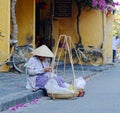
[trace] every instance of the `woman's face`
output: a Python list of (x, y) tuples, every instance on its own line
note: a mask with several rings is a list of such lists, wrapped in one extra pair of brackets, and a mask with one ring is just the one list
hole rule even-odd
[(47, 58), (45, 57), (44, 57), (38, 56), (38, 59), (41, 61), (43, 61)]

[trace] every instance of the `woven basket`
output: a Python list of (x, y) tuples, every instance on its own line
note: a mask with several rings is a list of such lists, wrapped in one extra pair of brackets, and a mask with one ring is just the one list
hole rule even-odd
[(52, 93), (48, 93), (48, 96), (53, 99), (68, 99), (73, 98), (78, 96), (78, 92), (74, 92), (76, 93), (66, 94), (60, 94)]
[[(79, 96), (80, 92), (86, 93), (85, 92), (85, 90), (83, 89), (78, 89), (74, 92), (76, 93), (65, 94), (61, 94), (53, 93), (48, 93), (48, 96), (53, 99), (68, 99), (76, 97), (79, 97), (80, 95)], [(84, 97), (84, 94), (83, 95)]]

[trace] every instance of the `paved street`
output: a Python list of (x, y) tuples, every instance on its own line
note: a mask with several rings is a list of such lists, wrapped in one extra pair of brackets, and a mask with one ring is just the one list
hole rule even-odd
[(48, 97), (41, 97), (33, 101), (26, 104), (20, 104), (16, 106), (9, 108), (9, 110), (1, 112), (2, 113), (120, 113), (120, 92), (119, 88), (120, 84), (120, 64), (116, 64), (118, 65), (112, 67), (107, 70), (101, 71), (96, 73), (96, 75), (91, 78), (87, 81), (86, 90), (85, 88), (86, 93), (84, 97), (74, 98), (76, 99), (64, 100), (52, 100)]

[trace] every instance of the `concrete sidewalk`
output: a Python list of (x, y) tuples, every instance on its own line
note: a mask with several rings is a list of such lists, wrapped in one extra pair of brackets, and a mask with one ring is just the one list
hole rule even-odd
[[(43, 96), (43, 91), (41, 90), (39, 90), (35, 92), (29, 91), (31, 90), (26, 90), (25, 87), (26, 82), (26, 78), (25, 74), (7, 73), (0, 73), (0, 111), (3, 111), (9, 109), (9, 107), (16, 106), (14, 105), (26, 103), (33, 101), (33, 100), (42, 96)], [(106, 65), (98, 67), (88, 66), (84, 66), (76, 65), (74, 66), (75, 70), (76, 77), (81, 76), (87, 77), (88, 76), (93, 75), (91, 74), (95, 75), (95, 74), (103, 71), (109, 69), (115, 65)], [(62, 75), (64, 77), (65, 81), (69, 81), (72, 80), (73, 76), (71, 70), (72, 70), (70, 65), (66, 65), (65, 69), (67, 70), (64, 73), (64, 66), (62, 65), (61, 64), (58, 68), (58, 75)]]

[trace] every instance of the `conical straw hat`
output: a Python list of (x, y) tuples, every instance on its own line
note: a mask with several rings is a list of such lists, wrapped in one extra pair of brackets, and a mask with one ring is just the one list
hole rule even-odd
[(39, 47), (34, 50), (33, 50), (32, 54), (35, 55), (45, 57), (54, 57), (54, 55), (52, 51), (45, 45), (43, 45)]

